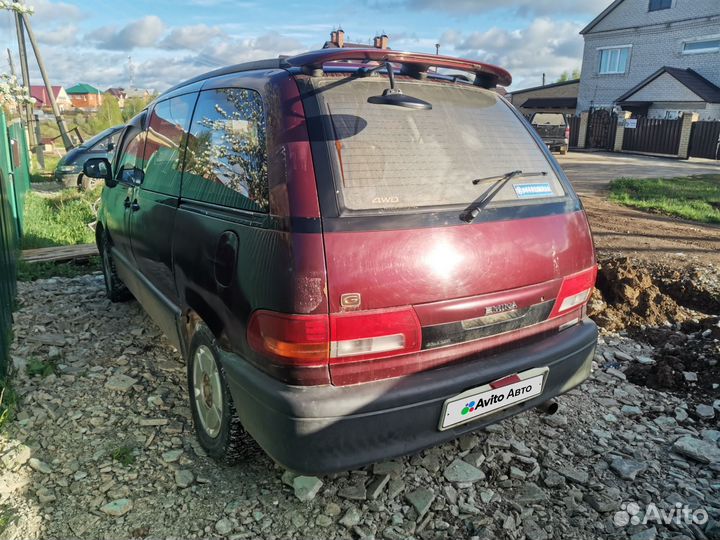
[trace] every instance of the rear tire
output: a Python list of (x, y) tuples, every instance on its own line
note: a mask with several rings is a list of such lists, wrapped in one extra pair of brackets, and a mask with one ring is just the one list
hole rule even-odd
[(254, 444), (238, 419), (228, 386), (226, 376), (220, 358), (218, 345), (211, 331), (204, 325), (200, 325), (192, 338), (187, 361), (189, 397), (195, 431), (201, 446), (211, 458), (228, 465), (232, 465), (243, 459), (253, 449)]
[(106, 294), (109, 300), (114, 303), (128, 300), (133, 297), (129, 290), (119, 277), (117, 273), (111, 250), (111, 245), (109, 237), (107, 233), (103, 231), (101, 238), (101, 243), (100, 247), (101, 253), (103, 275), (105, 280)]
[(567, 154), (568, 150), (568, 147), (566, 146), (564, 146), (560, 148), (559, 152), (562, 156), (563, 155)]

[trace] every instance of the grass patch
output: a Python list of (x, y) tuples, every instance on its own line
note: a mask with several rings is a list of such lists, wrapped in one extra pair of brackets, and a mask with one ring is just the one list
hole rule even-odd
[(124, 466), (129, 466), (135, 463), (135, 457), (132, 448), (126, 446), (122, 446), (117, 448), (110, 452), (110, 457), (114, 460), (119, 462)]
[(63, 190), (54, 194), (42, 195), (35, 192), (28, 192), (25, 203), (25, 228), (23, 238), (23, 249), (29, 249), (65, 245), (93, 243), (95, 239), (94, 232), (88, 225), (97, 219), (93, 209), (94, 204), (100, 196), (102, 187), (98, 187), (82, 193), (74, 189)]
[(720, 224), (720, 174), (671, 178), (667, 179), (643, 179), (623, 178), (615, 180), (610, 184), (610, 200), (617, 203), (647, 211), (654, 212), (703, 223)]
[(56, 366), (54, 362), (50, 360), (44, 360), (32, 357), (28, 361), (26, 368), (27, 374), (31, 377), (40, 376), (44, 378), (52, 374), (56, 373)]
[(61, 157), (54, 155), (44, 155), (45, 166), (44, 169), (40, 169), (36, 156), (33, 154), (32, 161), (32, 171), (30, 175), (30, 179), (31, 183), (48, 182), (54, 181), (54, 172)]
[(17, 517), (14, 512), (10, 507), (4, 505), (0, 507), (0, 535), (4, 533), (8, 526), (15, 521)]
[(7, 424), (12, 421), (17, 403), (17, 398), (16, 393), (11, 384), (8, 378), (0, 381), (0, 432), (2, 432)]
[(101, 270), (101, 262), (99, 256), (93, 256), (88, 259), (71, 261), (59, 263), (53, 262), (34, 262), (18, 261), (18, 281), (27, 282), (55, 277), (71, 278), (93, 273)]

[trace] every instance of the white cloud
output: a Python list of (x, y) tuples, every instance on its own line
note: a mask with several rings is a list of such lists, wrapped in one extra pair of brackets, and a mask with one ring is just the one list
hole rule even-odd
[(492, 28), (483, 32), (474, 32), (467, 34), (455, 31), (447, 31), (440, 37), (441, 49), (449, 55), (448, 46), (452, 48), (454, 54), (498, 65), (509, 70), (514, 77), (513, 89), (540, 84), (542, 79), (542, 73), (546, 73), (549, 81), (556, 80), (564, 70), (569, 72), (581, 66), (582, 58), (583, 40), (578, 34), (582, 24), (570, 22), (560, 22), (542, 17), (533, 20), (526, 28), (511, 30)]
[(186, 26), (173, 28), (159, 43), (159, 47), (171, 50), (182, 49), (196, 49), (203, 46), (213, 39), (224, 35), (223, 31), (216, 27), (211, 27), (204, 24)]
[(34, 13), (31, 17), (31, 21), (34, 27), (36, 23), (70, 21), (78, 21), (84, 17), (82, 10), (74, 5), (62, 2), (53, 2), (49, 0), (33, 0), (29, 3), (34, 9)]
[(405, 0), (406, 6), (412, 9), (431, 10), (448, 12), (460, 15), (482, 13), (501, 9), (514, 11), (515, 14), (523, 16), (556, 14), (561, 13), (578, 13), (597, 14), (610, 4), (611, 0), (506, 0), (502, 2), (495, 0)]
[(150, 47), (154, 46), (165, 29), (165, 25), (159, 17), (153, 15), (149, 15), (127, 24), (119, 30), (109, 27), (102, 27), (88, 34), (87, 38), (96, 42), (99, 49), (100, 48), (111, 50), (128, 51), (135, 48)]
[(54, 27), (56, 28), (38, 30), (36, 33), (39, 41), (42, 43), (49, 45), (57, 45), (70, 46), (75, 44), (77, 40), (78, 30), (75, 25), (66, 25), (68, 26)]

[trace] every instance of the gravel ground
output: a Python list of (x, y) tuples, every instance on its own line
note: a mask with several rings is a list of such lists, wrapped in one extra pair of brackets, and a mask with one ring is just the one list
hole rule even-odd
[[(186, 396), (184, 364), (135, 302), (113, 306), (105, 298), (100, 275), (20, 284), (21, 308), (16, 314), (12, 354), (19, 405), (15, 419), (0, 436), (0, 530), (0, 538), (334, 538), (435, 539), (496, 538), (540, 540), (553, 538), (720, 539), (720, 401), (696, 405), (683, 397), (628, 383), (624, 370), (653, 362), (654, 349), (621, 333), (603, 332), (591, 380), (559, 399), (561, 411), (550, 417), (531, 411), (485, 430), (413, 456), (323, 478), (294, 477), (259, 451), (234, 468), (220, 467), (204, 456), (194, 439)], [(697, 519), (660, 524), (660, 515), (687, 505)], [(54, 373), (33, 375), (44, 364), (54, 366)], [(692, 339), (715, 339), (701, 334)]]

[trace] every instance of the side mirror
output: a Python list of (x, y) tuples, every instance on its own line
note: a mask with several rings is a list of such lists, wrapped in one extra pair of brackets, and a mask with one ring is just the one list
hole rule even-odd
[(114, 150), (115, 146), (113, 142), (111, 140), (107, 145), (107, 152), (110, 152)]
[(112, 176), (112, 168), (108, 159), (104, 158), (90, 158), (83, 164), (83, 174), (88, 177), (92, 178), (103, 179), (107, 187), (113, 188), (117, 183)]

